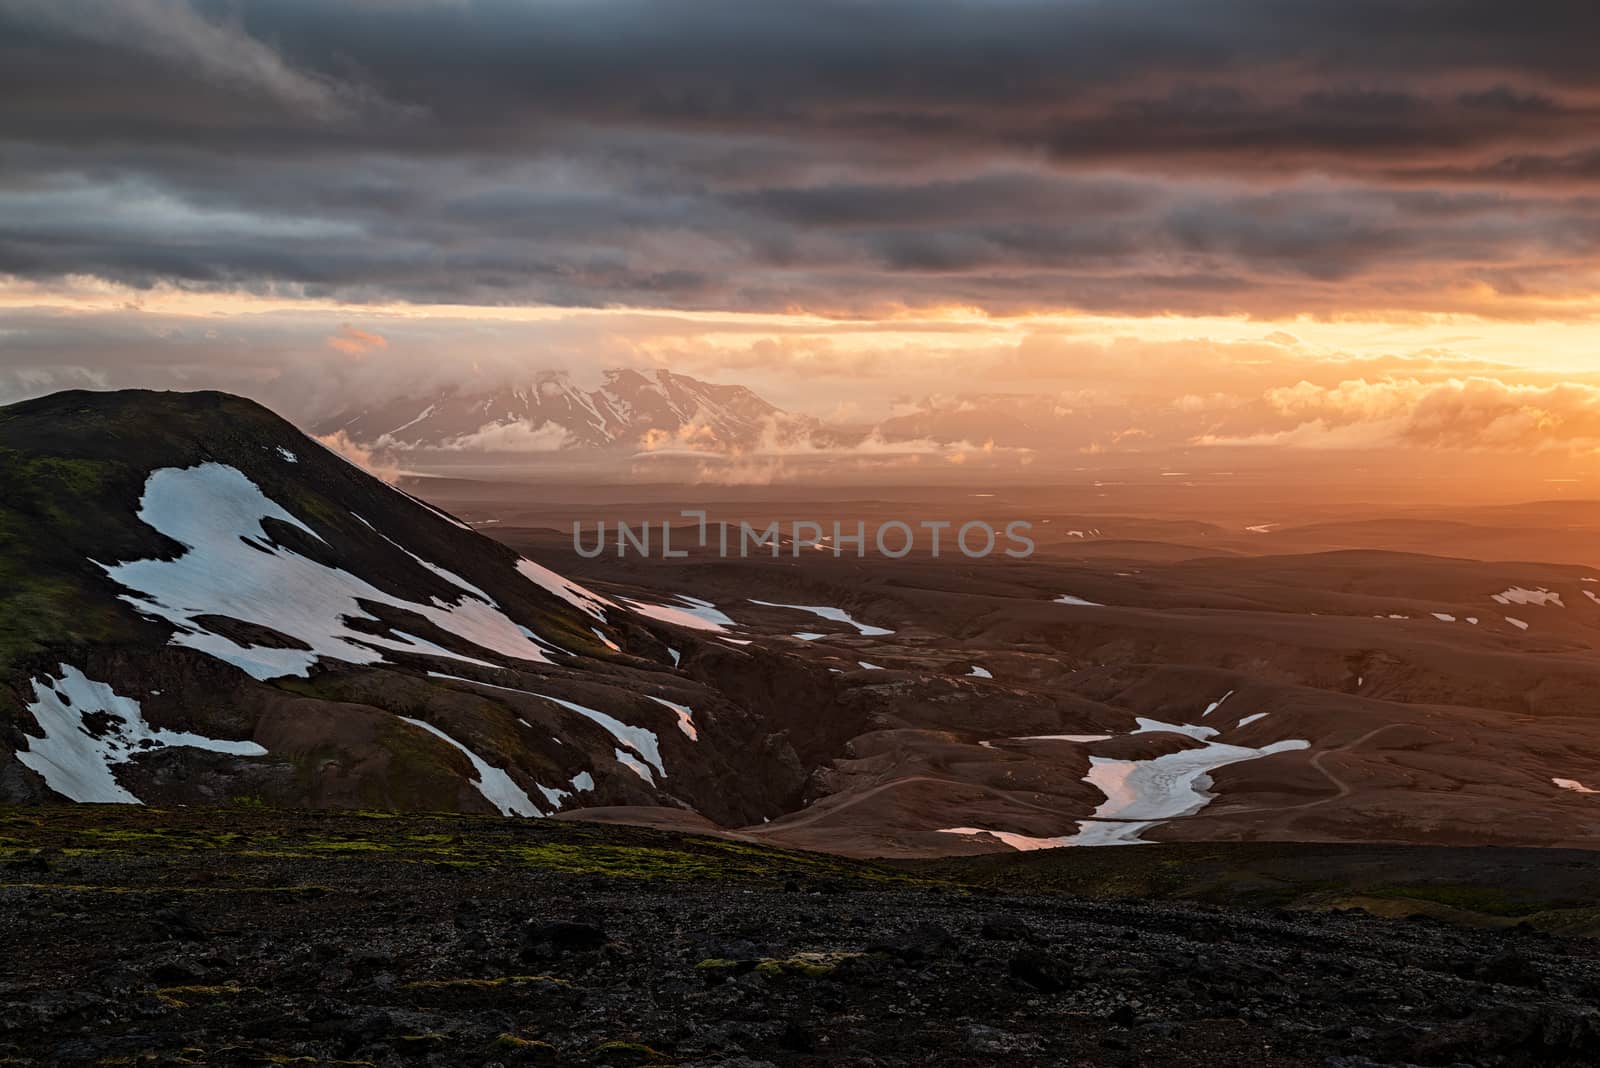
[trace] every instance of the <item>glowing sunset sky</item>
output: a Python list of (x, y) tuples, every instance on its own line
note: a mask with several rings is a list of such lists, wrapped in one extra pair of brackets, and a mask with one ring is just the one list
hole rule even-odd
[(754, 388), (780, 405), (831, 419), (865, 420), (984, 392), (1051, 397), (1063, 411), (1121, 411), (1093, 447), (1164, 435), (1172, 443), (1590, 450), (1600, 438), (1600, 8), (1591, 2), (1210, 0), (852, 0), (73, 0), (0, 0), (0, 401), (71, 385), (213, 386), (246, 391), (307, 418), (363, 398), (505, 379), (549, 367), (661, 366)]

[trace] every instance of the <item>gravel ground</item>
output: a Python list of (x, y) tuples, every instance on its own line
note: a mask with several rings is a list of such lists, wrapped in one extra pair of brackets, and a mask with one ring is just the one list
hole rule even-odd
[(1600, 966), (1594, 943), (1515, 929), (1495, 932), (1345, 913), (1251, 911), (1193, 904), (1024, 897), (885, 877), (882, 871), (628, 829), (460, 820), (263, 817), (254, 824), (191, 813), (151, 831), (121, 813), (109, 828), (22, 816), (6, 821), (7, 858), (0, 873), (0, 1053), (16, 1064), (347, 1064), (860, 1065), (1578, 1065), (1600, 1058)]

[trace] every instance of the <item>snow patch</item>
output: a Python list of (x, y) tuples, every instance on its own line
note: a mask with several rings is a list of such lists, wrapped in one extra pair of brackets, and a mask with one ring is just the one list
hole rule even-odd
[(1074, 596), (1075, 595), (1065, 594), (1054, 599), (1054, 603), (1082, 606), (1102, 607), (1101, 603)]
[(1560, 788), (1584, 794), (1596, 794), (1600, 791), (1589, 787), (1577, 780), (1561, 778), (1554, 778), (1550, 781)]
[(843, 623), (855, 628), (861, 636), (874, 637), (892, 635), (895, 631), (858, 622), (847, 612), (836, 607), (802, 605), (778, 603), (754, 599), (750, 599), (750, 603), (763, 606), (788, 609), (810, 613), (827, 620)]
[(651, 700), (675, 712), (678, 717), (678, 727), (691, 741), (698, 741), (698, 732), (694, 721), (692, 708), (662, 698), (646, 695)]
[(511, 778), (504, 770), (490, 765), (469, 748), (438, 728), (421, 720), (400, 716), (398, 718), (435, 736), (467, 756), (479, 779), (475, 785), (481, 795), (505, 816), (520, 816), (535, 817), (543, 815), (530, 797)]
[(428, 672), (429, 677), (459, 682), (548, 701), (581, 715), (605, 729), (619, 745), (627, 746), (649, 763), (664, 779), (666, 775), (660, 754), (657, 736), (650, 730), (628, 724), (608, 714), (562, 698), (436, 672)]
[[(349, 620), (375, 620), (359, 603), (365, 601), (419, 614), (441, 629), (487, 651), (522, 660), (549, 662), (543, 651), (505, 614), (452, 577), (465, 594), (455, 605), (435, 598), (428, 605), (394, 596), (341, 569), (325, 565), (271, 542), (263, 524), (271, 518), (318, 538), (309, 527), (267, 497), (239, 470), (213, 462), (186, 469), (167, 468), (154, 471), (147, 480), (138, 516), (147, 525), (184, 546), (187, 552), (172, 560), (153, 559), (101, 566), (113, 580), (132, 591), (122, 597), (142, 613), (166, 620), (176, 628), (170, 644), (191, 648), (229, 663), (258, 679), (307, 674), (320, 657), (356, 664), (384, 663), (384, 651), (428, 654), (473, 663), (483, 662), (426, 643), (351, 629)], [(196, 619), (213, 614), (257, 624), (299, 640), (309, 650), (247, 646), (209, 630)]]
[(1182, 734), (1200, 741), (1203, 741), (1218, 734), (1218, 729), (1197, 725), (1175, 724), (1143, 717), (1136, 717), (1137, 725), (1134, 734), (1144, 733), (1167, 732)]
[(1526, 631), (1529, 627), (1528, 623), (1522, 620), (1507, 616), (1504, 618), (1506, 622), (1516, 627), (1520, 630)]
[(647, 783), (654, 786), (655, 781), (650, 769), (646, 766), (633, 754), (621, 748), (614, 748), (614, 756), (618, 763), (632, 771)]
[(1533, 590), (1520, 587), (1513, 587), (1498, 594), (1491, 595), (1496, 603), (1503, 605), (1515, 604), (1524, 605), (1565, 607), (1560, 595), (1543, 587)]
[[(24, 734), (29, 748), (16, 754), (18, 761), (43, 777), (50, 789), (76, 802), (142, 804), (140, 800), (117, 782), (111, 767), (128, 762), (136, 754), (162, 748), (184, 747), (243, 756), (263, 756), (268, 750), (253, 742), (210, 739), (190, 732), (151, 728), (144, 720), (139, 701), (116, 694), (109, 685), (91, 680), (78, 669), (61, 663), (58, 676), (32, 679), (36, 700), (27, 707), (44, 733), (43, 739)], [(93, 723), (85, 723), (85, 716), (93, 716)]]
[(617, 607), (614, 603), (577, 583), (531, 560), (520, 558), (516, 565), (517, 571), (525, 578), (573, 606), (602, 622), (606, 621), (605, 609)]
[(1210, 772), (1231, 764), (1310, 746), (1305, 740), (1285, 740), (1257, 748), (1208, 741), (1204, 748), (1170, 753), (1146, 761), (1091, 757), (1091, 769), (1084, 779), (1102, 791), (1107, 799), (1093, 814), (1102, 819), (1166, 820), (1191, 815), (1210, 803)]
[(994, 677), (990, 671), (980, 666), (974, 665), (968, 673), (968, 677), (973, 677), (985, 679), (991, 679)]
[[(1141, 833), (1172, 819), (1188, 816), (1203, 809), (1212, 799), (1210, 773), (1224, 766), (1284, 752), (1309, 748), (1305, 740), (1283, 740), (1259, 748), (1205, 741), (1205, 747), (1167, 754), (1147, 760), (1114, 759), (1091, 756), (1089, 773), (1083, 778), (1107, 797), (1089, 819), (1077, 821), (1077, 833), (1051, 838), (1036, 838), (980, 828), (964, 827), (946, 829), (940, 832), (968, 835), (988, 834), (1018, 850), (1091, 846), (1147, 844)], [(1142, 725), (1158, 721), (1141, 720)]]
[(739, 624), (715, 607), (714, 603), (684, 594), (675, 594), (672, 598), (681, 603), (677, 605), (663, 605), (625, 598), (628, 607), (638, 614), (663, 622), (691, 629), (721, 633)]

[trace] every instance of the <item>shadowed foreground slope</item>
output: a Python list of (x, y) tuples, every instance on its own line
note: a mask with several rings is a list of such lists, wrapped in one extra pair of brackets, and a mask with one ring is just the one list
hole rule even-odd
[[(0, 996), (0, 1053), (21, 1064), (303, 1064), (906, 1065), (1151, 1065), (1588, 1064), (1600, 1048), (1600, 961), (1590, 940), (1324, 912), (1117, 898), (1147, 891), (1153, 870), (1172, 873), (1164, 894), (1207, 881), (1219, 863), (1240, 874), (1315, 855), (1305, 847), (1166, 846), (1073, 852), (1089, 872), (1064, 896), (1071, 856), (1021, 857), (1004, 873), (988, 857), (885, 866), (636, 829), (551, 821), (317, 813), (164, 811), (86, 807), (1, 811), (0, 949), (11, 963)], [(1400, 884), (1463, 876), (1465, 850), (1394, 850), (1382, 861)], [(1516, 897), (1582, 858), (1570, 853), (1527, 851)], [(1338, 883), (1341, 852), (1323, 850), (1322, 880)]]

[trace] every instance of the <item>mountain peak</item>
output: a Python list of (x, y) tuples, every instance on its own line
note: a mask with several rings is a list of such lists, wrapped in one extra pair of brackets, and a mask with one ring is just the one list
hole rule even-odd
[(766, 424), (781, 411), (743, 386), (714, 384), (665, 369), (618, 368), (605, 371), (600, 388), (585, 391), (567, 371), (547, 370), (532, 373), (526, 383), (479, 390), (451, 387), (428, 396), (410, 396), (373, 407), (345, 410), (314, 425), (318, 435), (341, 433), (360, 446), (389, 449), (505, 452), (550, 451), (565, 449), (634, 449), (649, 439), (693, 434), (737, 448), (758, 441)]

